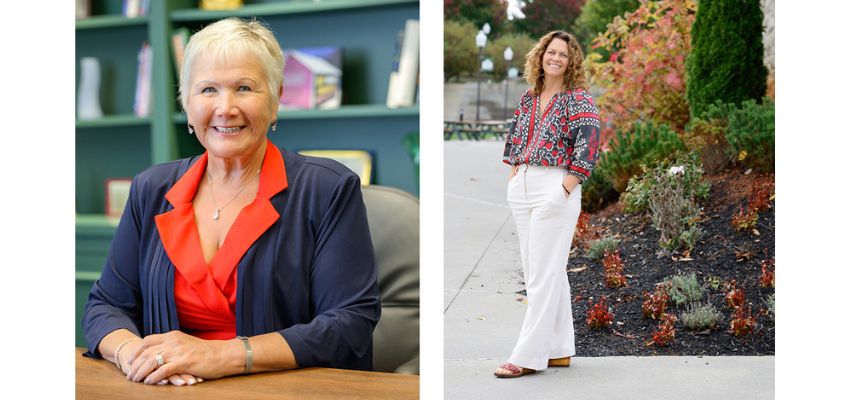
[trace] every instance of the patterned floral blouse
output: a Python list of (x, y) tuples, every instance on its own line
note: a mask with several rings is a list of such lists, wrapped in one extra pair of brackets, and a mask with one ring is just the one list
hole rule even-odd
[(541, 106), (539, 97), (533, 95), (531, 88), (522, 96), (513, 118), (513, 123), (506, 140), (503, 162), (510, 165), (558, 166), (567, 168), (569, 173), (579, 178), (582, 183), (589, 177), (598, 157), (600, 127), (599, 112), (588, 90), (579, 89), (557, 93), (541, 113), (538, 111)]

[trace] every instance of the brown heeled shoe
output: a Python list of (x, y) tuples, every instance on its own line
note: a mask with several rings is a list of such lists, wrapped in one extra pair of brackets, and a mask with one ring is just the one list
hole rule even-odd
[(570, 365), (571, 357), (564, 357), (562, 358), (549, 359), (548, 361), (548, 367), (569, 367)]

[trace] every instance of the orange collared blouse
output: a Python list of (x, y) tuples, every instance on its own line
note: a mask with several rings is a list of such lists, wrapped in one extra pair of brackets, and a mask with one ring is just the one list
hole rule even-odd
[(166, 252), (174, 264), (177, 271), (174, 276), (174, 296), (181, 329), (190, 334), (209, 340), (224, 340), (236, 337), (236, 322), (237, 264), (250, 247), (280, 216), (268, 200), (287, 187), (286, 171), (281, 153), (274, 145), (268, 142), (260, 175), (259, 189), (255, 200), (241, 211), (228, 232), (222, 245), (208, 265), (204, 259), (195, 220), (192, 202), (205, 171), (208, 159), (207, 152), (180, 178), (166, 195), (166, 199), (174, 206), (173, 210), (156, 216), (156, 224)]

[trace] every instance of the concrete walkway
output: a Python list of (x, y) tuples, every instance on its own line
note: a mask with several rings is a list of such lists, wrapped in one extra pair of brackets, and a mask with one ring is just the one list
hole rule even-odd
[[(661, 357), (576, 357), (571, 368), (553, 368), (517, 379), (497, 379), (492, 374), (494, 369), (508, 358), (518, 335), (526, 305), (517, 299), (516, 292), (523, 289), (517, 237), (514, 223), (505, 199), (508, 167), (500, 162), (504, 143), (489, 141), (475, 142), (445, 141), (445, 282), (444, 305), (445, 335), (445, 399), (563, 399), (570, 398), (593, 399), (716, 399), (721, 398), (774, 399), (774, 357)], [(576, 324), (582, 319), (575, 315)]]

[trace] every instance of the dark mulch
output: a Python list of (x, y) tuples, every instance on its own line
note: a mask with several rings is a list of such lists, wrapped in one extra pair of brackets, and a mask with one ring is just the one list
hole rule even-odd
[[(708, 178), (712, 185), (710, 197), (704, 206), (702, 226), (705, 232), (692, 253), (690, 261), (673, 261), (682, 254), (660, 254), (658, 244), (659, 234), (652, 226), (648, 215), (623, 214), (620, 205), (616, 204), (591, 215), (591, 225), (605, 235), (614, 235), (621, 240), (619, 247), (628, 280), (628, 288), (612, 289), (604, 286), (602, 262), (588, 259), (582, 249), (574, 249), (567, 269), (588, 268), (582, 271), (569, 273), (575, 322), (577, 354), (581, 356), (650, 355), (775, 355), (775, 331), (773, 318), (767, 313), (766, 299), (775, 289), (760, 288), (761, 261), (774, 256), (775, 213), (773, 207), (759, 214), (757, 227), (758, 235), (752, 232), (736, 232), (730, 219), (747, 201), (755, 175), (734, 171)], [(706, 334), (687, 331), (680, 321), (676, 323), (676, 335), (672, 344), (665, 347), (647, 346), (659, 321), (642, 317), (643, 292), (652, 291), (655, 285), (678, 272), (695, 272), (701, 283), (709, 277), (716, 277), (723, 281), (735, 279), (738, 286), (745, 289), (747, 303), (758, 323), (754, 333), (741, 338), (728, 333), (733, 312), (725, 305), (723, 288), (715, 289), (707, 287), (705, 300), (709, 301), (724, 315), (719, 326)], [(590, 300), (597, 301), (602, 295), (606, 296), (615, 316), (613, 325), (605, 330), (591, 329), (585, 322)], [(678, 316), (684, 310), (671, 305), (672, 312)]]

